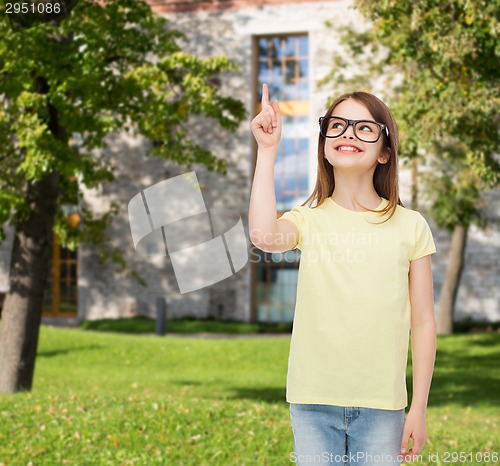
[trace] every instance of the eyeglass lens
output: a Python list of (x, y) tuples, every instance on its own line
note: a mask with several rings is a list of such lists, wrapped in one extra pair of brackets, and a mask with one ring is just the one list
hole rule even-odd
[[(354, 134), (360, 141), (372, 142), (376, 141), (379, 137), (382, 128), (374, 122), (366, 121), (357, 121), (354, 125)], [(337, 137), (343, 134), (348, 125), (346, 121), (339, 118), (325, 118), (322, 122), (321, 129), (324, 136), (329, 137)]]

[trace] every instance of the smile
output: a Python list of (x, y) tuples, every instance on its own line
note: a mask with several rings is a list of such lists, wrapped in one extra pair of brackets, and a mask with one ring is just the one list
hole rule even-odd
[(353, 146), (345, 145), (340, 145), (342, 146), (338, 146), (335, 150), (341, 152), (352, 152), (350, 153), (363, 152), (357, 148)]

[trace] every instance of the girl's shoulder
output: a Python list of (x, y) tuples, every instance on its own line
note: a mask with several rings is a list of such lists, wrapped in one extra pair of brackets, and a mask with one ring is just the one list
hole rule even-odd
[(416, 219), (423, 216), (421, 212), (410, 208), (401, 206), (402, 205), (397, 205), (397, 211), (401, 212), (401, 215), (404, 215), (410, 218)]
[(398, 205), (397, 206), (395, 215), (399, 222), (411, 227), (415, 229), (419, 229), (428, 227), (428, 223), (424, 215), (420, 211)]

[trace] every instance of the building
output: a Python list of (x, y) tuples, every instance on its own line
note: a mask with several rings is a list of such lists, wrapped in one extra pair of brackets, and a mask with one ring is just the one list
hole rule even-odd
[[(244, 101), (250, 118), (233, 134), (213, 129), (208, 122), (199, 122), (192, 134), (215, 153), (230, 161), (227, 177), (209, 173), (201, 167), (195, 167), (207, 207), (212, 215), (214, 230), (220, 234), (235, 224), (240, 215), (248, 235), (248, 206), (256, 152), (248, 121), (259, 111), (261, 82), (269, 83), (271, 97), (279, 100), (284, 119), (283, 136), (275, 171), (277, 208), (282, 212), (302, 203), (312, 191), (316, 174), (317, 118), (324, 113), (329, 91), (317, 88), (316, 82), (331, 70), (330, 57), (337, 43), (335, 29), (326, 28), (324, 21), (329, 18), (336, 24), (363, 21), (350, 1), (222, 0), (207, 1), (187, 0), (148, 0), (154, 11), (170, 19), (172, 26), (186, 33), (185, 49), (202, 57), (225, 54), (240, 67), (219, 77), (220, 91)], [(54, 243), (50, 290), (45, 318), (66, 316), (79, 320), (147, 315), (155, 317), (157, 297), (166, 298), (168, 318), (210, 317), (248, 321), (292, 321), (297, 281), (298, 253), (266, 254), (254, 247), (248, 239), (250, 261), (241, 271), (223, 281), (206, 288), (181, 295), (169, 259), (164, 257), (145, 258), (137, 254), (133, 247), (127, 215), (127, 202), (142, 189), (183, 172), (172, 163), (144, 157), (149, 142), (123, 133), (109, 137), (110, 148), (101, 155), (120, 162), (115, 182), (98, 190), (86, 191), (83, 202), (97, 211), (106, 212), (111, 202), (117, 202), (122, 210), (110, 230), (114, 245), (123, 247), (127, 252), (126, 260), (149, 285), (145, 288), (120, 274), (99, 265), (96, 251), (83, 244), (74, 254)], [(493, 223), (489, 231), (480, 231), (475, 227), (470, 228), (465, 258), (465, 266), (457, 299), (457, 320), (468, 316), (480, 320), (500, 321), (500, 230)], [(450, 240), (448, 233), (438, 230), (427, 214), (424, 198), (418, 208), (430, 223), (438, 251), (433, 257), (433, 266), (436, 309), (445, 272)], [(405, 206), (411, 208), (412, 170), (401, 162), (400, 171), (401, 198)], [(2, 245), (1, 259), (0, 290), (6, 290), (9, 252), (9, 241)], [(493, 219), (500, 219), (500, 189), (488, 196), (488, 214)]]

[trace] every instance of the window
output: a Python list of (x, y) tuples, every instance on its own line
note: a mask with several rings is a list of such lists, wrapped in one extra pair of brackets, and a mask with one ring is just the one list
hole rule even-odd
[(262, 84), (267, 83), (269, 88), (270, 100), (279, 99), (283, 123), (283, 129), (282, 138), (275, 167), (275, 182), (277, 210), (282, 212), (288, 210), (295, 205), (301, 204), (308, 194), (308, 168), (309, 132), (309, 91), (308, 35), (297, 35), (295, 36), (263, 37), (257, 38), (257, 66), (258, 70), (257, 83), (258, 92), (256, 114), (260, 111)]
[(295, 250), (282, 253), (267, 253), (257, 249), (259, 260), (256, 269), (256, 286), (255, 290), (256, 312), (256, 320), (260, 322), (291, 322), (293, 318), (295, 303), (298, 273), (297, 275), (297, 266), (300, 251)]
[(60, 245), (54, 234), (53, 239), (53, 244), (52, 257), (48, 265), (48, 276), (47, 285), (44, 298), (44, 308), (43, 316), (66, 317), (76, 317), (78, 309), (78, 293), (77, 288), (78, 272), (77, 251), (72, 251)]
[[(256, 37), (256, 80), (255, 85), (256, 91), (255, 114), (261, 111), (262, 84), (265, 83), (269, 86), (270, 100), (278, 99), (283, 121), (283, 132), (275, 168), (275, 187), (278, 216), (296, 205), (300, 205), (308, 196), (309, 146), (309, 77), (308, 36), (303, 34), (296, 35)], [(299, 250), (270, 254), (256, 249), (253, 256), (258, 258), (253, 267), (254, 285), (254, 301), (253, 312), (254, 320), (269, 322), (292, 322), (294, 313), (298, 271)]]

